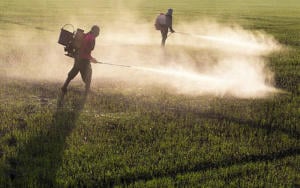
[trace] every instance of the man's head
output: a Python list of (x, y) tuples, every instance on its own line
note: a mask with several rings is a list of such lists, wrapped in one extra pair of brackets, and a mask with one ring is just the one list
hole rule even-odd
[(96, 37), (99, 35), (100, 31), (100, 30), (99, 26), (95, 25), (93, 26), (92, 27), (90, 33), (91, 33)]
[(171, 8), (169, 8), (167, 13), (165, 14), (168, 15), (172, 16), (173, 12), (173, 9)]

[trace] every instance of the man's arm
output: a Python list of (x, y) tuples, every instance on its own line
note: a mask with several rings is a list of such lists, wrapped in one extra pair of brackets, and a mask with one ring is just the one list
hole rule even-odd
[[(94, 39), (92, 41), (91, 39), (88, 43), (87, 48), (88, 51), (89, 49), (91, 55), (91, 51), (93, 51), (95, 46), (95, 39)], [(93, 57), (90, 55), (90, 61), (93, 63), (97, 63), (97, 60)]]
[(175, 32), (172, 27), (172, 16), (168, 16), (167, 19), (170, 31), (173, 33)]
[(87, 47), (89, 51), (93, 51), (95, 46), (95, 39), (92, 40), (91, 39), (88, 43)]
[(94, 63), (98, 63), (98, 62), (95, 58), (91, 56), (90, 59), (91, 62)]

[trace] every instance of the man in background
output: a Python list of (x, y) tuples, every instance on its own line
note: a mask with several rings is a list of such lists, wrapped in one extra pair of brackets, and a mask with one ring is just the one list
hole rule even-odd
[(160, 30), (162, 38), (161, 45), (163, 48), (165, 45), (165, 43), (168, 36), (168, 32), (170, 28), (170, 32), (173, 33), (175, 32), (172, 27), (172, 19), (173, 9), (169, 8), (166, 14), (161, 14), (157, 17), (156, 21), (155, 26), (157, 30)]

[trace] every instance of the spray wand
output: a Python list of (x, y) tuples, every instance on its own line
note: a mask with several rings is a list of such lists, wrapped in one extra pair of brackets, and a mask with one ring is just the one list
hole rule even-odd
[(114, 66), (125, 67), (129, 68), (133, 66), (119, 64), (108, 63), (104, 62), (97, 61), (96, 63), (101, 64), (111, 65)]
[(201, 35), (193, 34), (182, 32), (177, 32), (175, 33), (185, 35), (197, 37), (201, 37)]

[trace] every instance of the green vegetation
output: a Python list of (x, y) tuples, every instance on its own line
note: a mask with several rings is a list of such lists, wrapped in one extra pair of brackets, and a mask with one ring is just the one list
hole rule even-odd
[[(281, 1), (271, 0), (261, 1), (255, 0), (250, 3), (241, 0), (215, 1), (200, 1), (195, 0), (183, 1), (132, 1), (124, 5), (118, 1), (75, 1), (74, 6), (68, 6), (68, 1), (9, 1), (5, 0), (0, 2), (0, 37), (6, 36), (10, 25), (35, 27), (41, 31), (59, 27), (69, 21), (60, 18), (69, 14), (85, 12), (95, 4), (89, 15), (83, 15), (82, 19), (92, 23), (98, 18), (104, 15), (113, 15), (113, 6), (132, 8), (146, 20), (152, 18), (156, 11), (163, 10), (169, 7), (174, 7), (177, 17), (188, 20), (204, 17), (212, 17), (224, 22), (235, 22), (248, 29), (260, 29), (272, 34), (281, 43), (287, 46), (288, 50), (267, 57), (268, 65), (275, 72), (275, 86), (288, 92), (263, 99), (239, 99), (227, 97), (221, 98), (209, 96), (189, 96), (173, 94), (160, 87), (140, 88), (103, 81), (87, 98), (83, 98), (83, 88), (81, 82), (74, 82), (70, 91), (65, 99), (63, 107), (58, 107), (60, 83), (41, 81), (12, 79), (2, 74), (0, 85), (0, 185), (7, 187), (74, 187), (82, 186), (91, 187), (127, 186), (134, 187), (300, 187), (300, 95), (300, 72), (299, 68), (300, 52), (300, 41), (299, 37), (300, 25), (300, 2), (295, 0)], [(0, 71), (6, 60), (0, 56)], [(1, 47), (0, 55), (8, 51)], [(90, 7), (77, 10), (85, 5)]]

